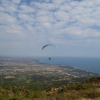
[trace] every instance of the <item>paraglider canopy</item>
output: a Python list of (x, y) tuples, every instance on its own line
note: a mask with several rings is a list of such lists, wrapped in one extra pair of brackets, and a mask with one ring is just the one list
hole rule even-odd
[(57, 48), (58, 50), (58, 47), (56, 45), (52, 44), (46, 44), (48, 45), (44, 45), (42, 48), (42, 51), (45, 47), (49, 46), (53, 46)]

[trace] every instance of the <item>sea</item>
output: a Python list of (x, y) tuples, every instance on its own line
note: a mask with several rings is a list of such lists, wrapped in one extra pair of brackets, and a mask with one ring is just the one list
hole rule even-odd
[(90, 72), (94, 72), (95, 73), (100, 74), (100, 58), (90, 57), (50, 57), (52, 59), (49, 59), (49, 57), (37, 57), (36, 59), (37, 59), (42, 63), (51, 64), (55, 64), (65, 66), (69, 66), (79, 69), (85, 70)]

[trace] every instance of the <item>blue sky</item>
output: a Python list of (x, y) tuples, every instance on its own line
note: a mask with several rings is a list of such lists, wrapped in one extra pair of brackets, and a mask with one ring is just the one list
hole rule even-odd
[[(31, 57), (38, 56), (56, 56), (77, 57), (100, 57), (100, 0), (0, 0), (0, 56), (27, 56)], [(50, 43), (57, 45), (59, 49), (56, 50), (54, 47), (49, 47), (44, 50), (40, 49), (46, 44), (52, 44)]]

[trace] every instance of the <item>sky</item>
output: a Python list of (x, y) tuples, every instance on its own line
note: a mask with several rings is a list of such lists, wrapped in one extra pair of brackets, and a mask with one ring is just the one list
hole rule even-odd
[[(100, 0), (0, 0), (0, 56), (22, 56), (27, 57), (44, 56), (73, 57), (100, 57)], [(43, 50), (42, 51), (42, 47), (47, 44), (53, 44), (59, 47), (58, 48), (57, 50), (54, 46), (49, 46)]]

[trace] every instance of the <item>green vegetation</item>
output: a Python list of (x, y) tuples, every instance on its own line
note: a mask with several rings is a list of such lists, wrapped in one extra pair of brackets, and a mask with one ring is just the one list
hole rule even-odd
[(47, 84), (42, 84), (38, 82), (30, 84), (25, 84), (21, 85), (15, 84), (11, 84), (7, 85), (9, 84), (1, 85), (0, 88), (0, 100), (100, 100), (100, 77), (94, 77), (90, 79), (83, 82), (73, 83), (59, 84), (52, 84), (54, 83), (50, 84), (49, 83)]
[(0, 58), (0, 100), (100, 100), (100, 75), (95, 73), (89, 72), (82, 70), (76, 69), (72, 67), (66, 66), (42, 64), (32, 59), (12, 58)]

